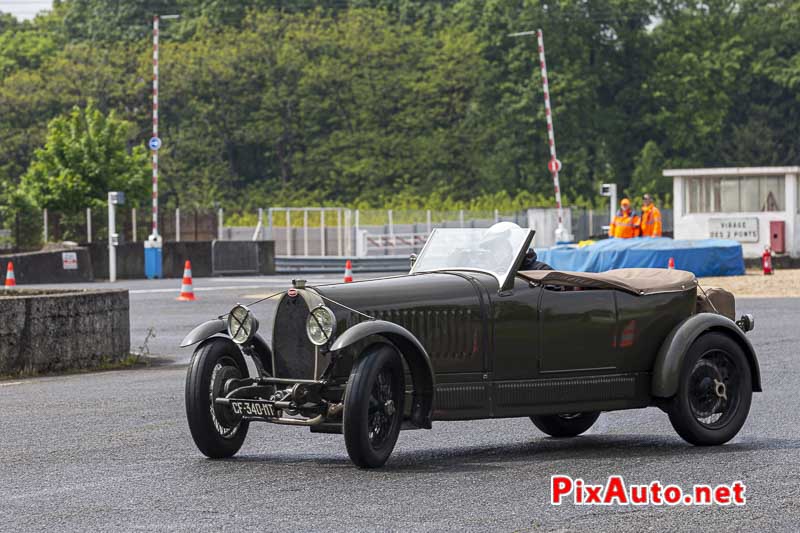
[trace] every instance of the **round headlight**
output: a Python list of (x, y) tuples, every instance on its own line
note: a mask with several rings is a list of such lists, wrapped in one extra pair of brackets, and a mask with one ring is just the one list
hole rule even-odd
[(246, 306), (236, 305), (230, 312), (228, 316), (228, 324), (227, 322), (228, 333), (233, 341), (238, 344), (243, 344), (252, 339), (258, 328), (258, 321)]
[(320, 305), (312, 310), (307, 320), (307, 334), (310, 341), (314, 344), (320, 346), (325, 344), (331, 340), (335, 330), (335, 316), (331, 309), (323, 305)]

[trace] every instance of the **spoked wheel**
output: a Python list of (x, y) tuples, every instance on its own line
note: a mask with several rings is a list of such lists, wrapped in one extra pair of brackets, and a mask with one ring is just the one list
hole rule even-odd
[(682, 438), (695, 445), (714, 445), (726, 442), (735, 436), (742, 427), (749, 411), (752, 395), (752, 388), (750, 368), (742, 349), (735, 341), (720, 333), (709, 333), (700, 337), (690, 348), (681, 371), (678, 393), (673, 399), (669, 414), (672, 425)]
[(530, 417), (535, 426), (543, 432), (553, 437), (560, 438), (565, 438), (574, 437), (583, 433), (589, 429), (596, 421), (599, 418), (600, 412), (586, 412), (582, 413), (568, 413), (552, 415), (539, 415)]
[(373, 468), (381, 466), (386, 462), (396, 443), (399, 433), (403, 415), (404, 389), (404, 379), (402, 363), (400, 356), (395, 349), (387, 345), (377, 345), (367, 349), (368, 351), (354, 366), (351, 372), (344, 399), (343, 432), (348, 453), (352, 461), (358, 466), (364, 468)]
[(242, 447), (250, 423), (236, 416), (226, 406), (216, 405), (214, 400), (219, 397), (224, 397), (227, 392), (226, 385), (230, 379), (239, 379), (247, 376), (247, 369), (245, 361), (235, 344), (227, 338), (213, 338), (200, 345), (194, 353), (187, 375), (185, 396), (188, 422), (193, 439), (199, 450), (205, 455), (211, 458), (220, 458), (231, 457)]

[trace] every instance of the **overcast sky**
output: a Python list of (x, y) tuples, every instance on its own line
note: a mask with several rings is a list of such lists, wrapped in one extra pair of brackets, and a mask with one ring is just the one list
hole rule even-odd
[(36, 14), (42, 10), (49, 9), (52, 7), (52, 0), (0, 0), (0, 11), (12, 14), (21, 19), (32, 19)]

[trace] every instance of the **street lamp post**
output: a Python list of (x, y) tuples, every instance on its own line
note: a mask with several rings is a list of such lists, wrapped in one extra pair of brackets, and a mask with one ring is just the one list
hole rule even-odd
[(162, 278), (162, 239), (158, 231), (158, 151), (161, 146), (161, 141), (158, 135), (159, 115), (158, 103), (159, 83), (159, 23), (161, 19), (166, 20), (179, 18), (179, 15), (167, 15), (163, 16), (155, 15), (153, 19), (153, 74), (152, 97), (152, 136), (148, 144), (152, 154), (152, 232), (144, 243), (145, 251), (145, 274), (147, 278)]

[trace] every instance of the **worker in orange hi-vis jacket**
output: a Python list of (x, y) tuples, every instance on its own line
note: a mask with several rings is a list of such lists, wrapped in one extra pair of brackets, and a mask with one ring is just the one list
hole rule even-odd
[(629, 198), (623, 198), (620, 204), (620, 209), (613, 219), (609, 228), (609, 236), (613, 238), (627, 238), (638, 237), (640, 234), (640, 217), (632, 211)]
[(643, 198), (643, 202), (641, 222), (641, 235), (645, 237), (662, 237), (662, 217), (659, 209), (655, 206), (651, 196), (648, 194), (644, 194)]

